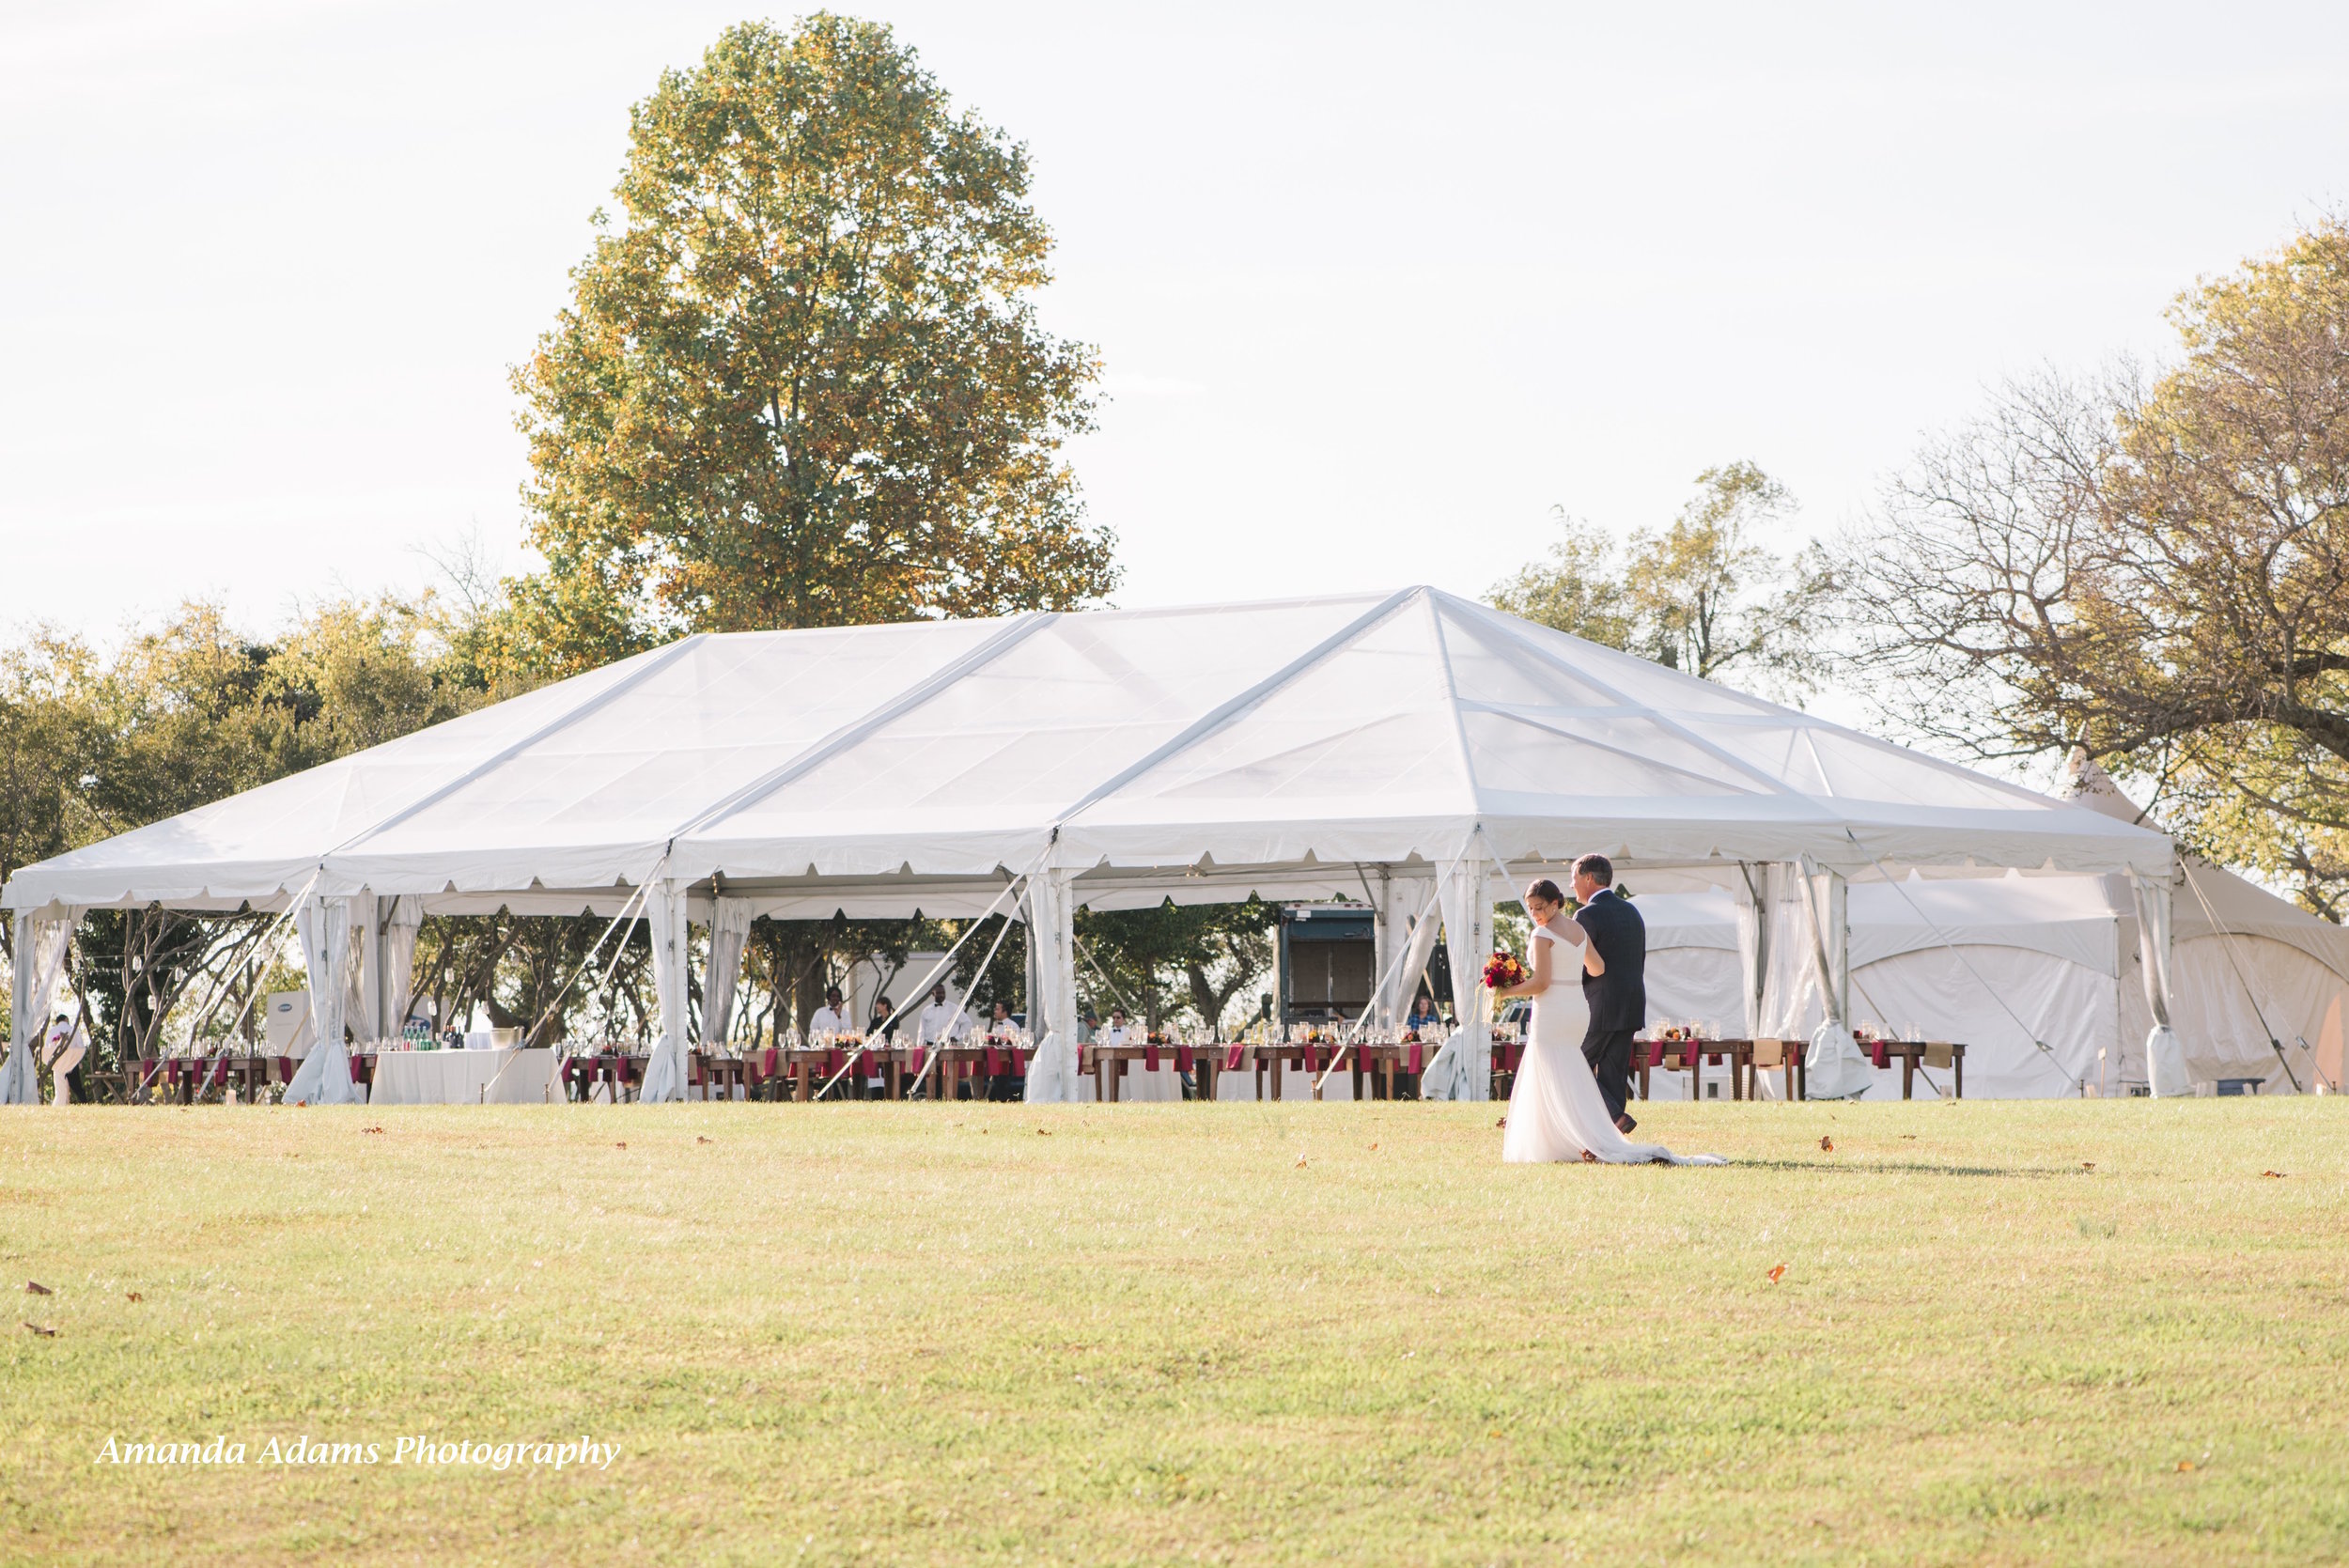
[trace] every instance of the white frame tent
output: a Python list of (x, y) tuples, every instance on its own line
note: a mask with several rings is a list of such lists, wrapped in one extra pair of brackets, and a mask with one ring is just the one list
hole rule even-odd
[[(415, 921), (427, 912), (626, 913), (653, 923), (661, 1020), (646, 1097), (674, 1097), (684, 1082), (687, 925), (737, 934), (755, 916), (968, 916), (1012, 908), (1037, 931), (1034, 1098), (1074, 1093), (1075, 908), (1369, 893), (1390, 991), (1446, 927), (1456, 994), (1474, 998), (1495, 903), (1517, 877), (1598, 849), (1624, 868), (1784, 863), (1798, 887), (1824, 991), (1843, 996), (1844, 879), (1870, 867), (1974, 864), (2119, 873), (2140, 880), (2164, 914), (2173, 853), (2166, 837), (1425, 587), (1254, 603), (694, 636), (18, 872), (0, 897), (17, 919), (18, 997), (45, 1004), (63, 930), (92, 907), (292, 909), (311, 970), (320, 1041), (304, 1097), (349, 1098), (344, 1017), (362, 1040), (387, 1032)], [(1489, 1046), (1482, 1001), (1465, 1010), (1452, 1055), (1460, 1094), (1482, 1089)], [(1833, 1029), (1812, 1083), (1836, 1094)]]

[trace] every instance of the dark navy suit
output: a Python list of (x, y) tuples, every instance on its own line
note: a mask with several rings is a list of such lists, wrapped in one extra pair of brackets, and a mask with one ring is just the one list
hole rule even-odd
[(1591, 1017), (1582, 1048), (1611, 1117), (1622, 1118), (1628, 1097), (1628, 1076), (1632, 1037), (1646, 1022), (1644, 985), (1645, 934), (1643, 920), (1630, 902), (1603, 887), (1574, 916), (1603, 962), (1605, 972), (1597, 977), (1583, 973), (1582, 984)]

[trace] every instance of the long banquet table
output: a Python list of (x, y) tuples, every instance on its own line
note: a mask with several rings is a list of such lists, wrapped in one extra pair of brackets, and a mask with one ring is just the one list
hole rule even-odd
[(386, 1051), (373, 1055), (369, 1105), (403, 1104), (471, 1104), (485, 1103), (538, 1105), (556, 1097), (552, 1088), (555, 1080), (555, 1052), (550, 1048), (512, 1048), (423, 1051)]

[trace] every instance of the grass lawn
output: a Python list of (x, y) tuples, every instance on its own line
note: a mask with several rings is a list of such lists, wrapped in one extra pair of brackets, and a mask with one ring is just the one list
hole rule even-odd
[[(41, 1110), (0, 1112), (0, 1274), (16, 1304), (0, 1356), (0, 1560), (97, 1562), (1063, 1561), (1392, 1562), (2341, 1562), (2349, 1547), (2349, 1101), (1654, 1106), (1645, 1126), (1676, 1147), (1732, 1155), (1731, 1170), (1502, 1168), (1491, 1106), (817, 1107)], [(614, 1441), (609, 1468), (391, 1464), (398, 1437)], [(246, 1444), (242, 1466), (117, 1467), (95, 1462), (105, 1443), (210, 1438)], [(381, 1444), (381, 1464), (284, 1465), (260, 1458), (269, 1438)]]

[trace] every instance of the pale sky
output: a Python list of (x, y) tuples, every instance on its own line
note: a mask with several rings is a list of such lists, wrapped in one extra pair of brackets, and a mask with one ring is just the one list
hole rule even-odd
[[(1750, 457), (1797, 493), (1808, 530), (1850, 519), (1925, 432), (1965, 415), (2002, 375), (2164, 349), (2168, 299), (2349, 196), (2349, 7), (1765, 6), (1040, 6), (962, 3), (863, 6), (894, 24), (952, 95), (1031, 147), (1037, 208), (1060, 238), (1047, 326), (1100, 347), (1111, 401), (1075, 457), (1094, 517), (1119, 533), (1128, 606), (1427, 582), (1475, 595), (1546, 545), (1553, 504), (1620, 532), (1668, 519), (1703, 466)], [(219, 597), (257, 629), (319, 595), (422, 583), (424, 557), (475, 528), (499, 561), (519, 565), (523, 455), (506, 374), (550, 323), (621, 163), (629, 106), (754, 8), (736, 5), (0, 0), (0, 287), (7, 375), (0, 377), (0, 631), (40, 616), (104, 637), (190, 595)]]

